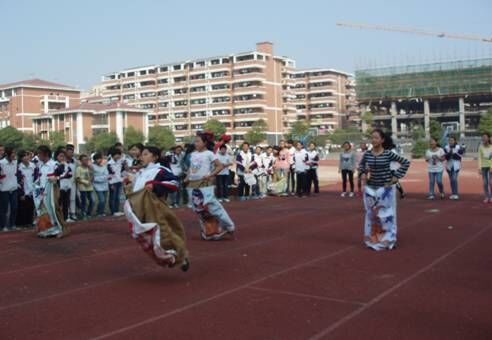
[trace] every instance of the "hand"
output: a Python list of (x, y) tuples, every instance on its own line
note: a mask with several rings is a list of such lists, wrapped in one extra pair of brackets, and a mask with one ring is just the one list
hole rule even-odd
[(153, 184), (149, 184), (151, 183), (147, 184), (146, 183), (145, 188), (146, 190), (151, 191), (153, 190)]
[(208, 174), (204, 176), (203, 179), (204, 181), (208, 181), (212, 176), (211, 174)]
[(391, 184), (396, 184), (398, 182), (398, 178), (394, 176), (393, 176), (391, 180)]
[(57, 182), (58, 178), (57, 180), (57, 177), (53, 176), (48, 178), (49, 182), (53, 183)]

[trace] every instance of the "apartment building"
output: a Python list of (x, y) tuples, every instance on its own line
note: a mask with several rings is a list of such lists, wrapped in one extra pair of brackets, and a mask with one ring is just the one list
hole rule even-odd
[(117, 135), (119, 140), (123, 141), (124, 132), (127, 127), (132, 126), (143, 133), (147, 136), (148, 129), (147, 110), (138, 109), (138, 108), (117, 102), (108, 104), (98, 103), (90, 103), (86, 102), (76, 106), (61, 110), (51, 111), (47, 114), (42, 116), (34, 117), (33, 122), (34, 133), (40, 135), (42, 139), (48, 139), (51, 131), (58, 131), (63, 132), (67, 143), (74, 144), (77, 152), (83, 150), (83, 146), (88, 139), (97, 134), (113, 132)]
[(289, 129), (291, 123), (299, 119), (308, 119), (313, 127), (322, 133), (341, 126), (347, 111), (347, 88), (350, 76), (346, 73), (328, 69), (296, 70), (295, 60), (285, 57), (275, 56), (272, 42), (257, 43), (255, 51), (160, 65), (153, 65), (128, 69), (103, 76), (99, 95), (109, 102), (118, 102), (149, 111), (149, 126), (158, 125), (172, 127), (179, 142), (183, 137), (192, 135), (201, 130), (208, 119), (215, 118), (224, 123), (235, 141), (241, 141), (254, 122), (263, 118), (268, 124), (267, 136), (270, 143), (276, 143)]
[(52, 110), (65, 109), (80, 103), (80, 90), (74, 88), (66, 85), (51, 82), (39, 79), (30, 79), (7, 84), (0, 85), (0, 128), (8, 126), (12, 126), (22, 131), (33, 132), (33, 118), (46, 114)]

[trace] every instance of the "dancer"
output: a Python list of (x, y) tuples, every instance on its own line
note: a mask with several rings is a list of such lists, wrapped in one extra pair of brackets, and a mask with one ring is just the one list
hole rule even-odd
[(223, 207), (218, 201), (215, 196), (215, 189), (211, 179), (223, 170), (223, 166), (216, 156), (213, 152), (213, 133), (209, 132), (199, 132), (195, 139), (195, 151), (191, 154), (190, 163), (190, 167), (185, 181), (191, 190), (191, 201), (193, 205), (193, 210), (200, 216), (201, 236), (203, 240), (221, 240), (227, 233), (232, 234), (235, 230), (235, 225)]
[(144, 251), (160, 265), (166, 267), (174, 267), (178, 264), (184, 272), (189, 268), (188, 253), (186, 247), (186, 236), (183, 226), (162, 198), (167, 193), (178, 190), (178, 184), (177, 179), (170, 169), (163, 167), (159, 164), (160, 151), (157, 147), (145, 146), (140, 156), (142, 167), (135, 176), (128, 179), (125, 188), (127, 199), (124, 206), (125, 213), (130, 223), (130, 229), (132, 236), (140, 244)]
[[(396, 203), (395, 186), (397, 181), (405, 175), (410, 165), (408, 160), (388, 150), (387, 147), (392, 144), (391, 137), (386, 135), (382, 130), (377, 129), (372, 132), (372, 141), (373, 149), (365, 153), (359, 166), (359, 172), (366, 183), (364, 190), (364, 203), (366, 211), (365, 217), (364, 236), (365, 245), (375, 250), (394, 249), (397, 239)], [(398, 162), (400, 166), (396, 171), (392, 172), (390, 166), (392, 161)]]
[(492, 168), (492, 148), (490, 134), (486, 132), (482, 134), (482, 143), (479, 148), (479, 174), (482, 176), (484, 192), (484, 198), (483, 203), (492, 203), (492, 176), (491, 172)]
[(43, 145), (38, 147), (38, 163), (34, 175), (34, 200), (37, 214), (36, 227), (38, 236), (43, 238), (50, 237), (55, 237), (60, 238), (69, 234), (69, 230), (65, 223), (61, 209), (59, 205), (59, 187), (58, 183), (59, 179), (55, 174), (56, 164), (51, 158), (51, 149), (47, 146)]

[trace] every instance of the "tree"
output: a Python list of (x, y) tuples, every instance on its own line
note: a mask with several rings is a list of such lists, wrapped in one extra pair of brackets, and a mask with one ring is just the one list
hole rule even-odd
[(4, 146), (16, 148), (16, 149), (22, 147), (22, 143), (24, 138), (24, 134), (20, 131), (13, 127), (9, 126), (4, 128), (0, 129), (0, 143), (4, 145)]
[(22, 146), (21, 144), (22, 149), (31, 151), (36, 149), (39, 145), (45, 144), (47, 145), (50, 143), (46, 141), (42, 141), (38, 136), (33, 134), (34, 133), (24, 133), (23, 135)]
[(256, 145), (266, 139), (266, 131), (268, 130), (268, 126), (265, 120), (261, 119), (252, 124), (251, 129), (251, 130), (246, 133), (245, 137), (245, 141), (251, 144), (252, 145)]
[(83, 150), (87, 153), (96, 152), (100, 152), (106, 154), (113, 145), (118, 142), (118, 140), (116, 133), (112, 132), (109, 133), (101, 133), (94, 135), (91, 139), (87, 140)]
[(371, 126), (373, 122), (374, 118), (374, 116), (372, 112), (371, 111), (367, 111), (361, 115), (361, 120), (369, 126)]
[(428, 147), (428, 143), (423, 139), (422, 139), (415, 141), (415, 142), (412, 149), (412, 157), (415, 158), (422, 158), (425, 154), (426, 151)]
[(480, 119), (479, 128), (479, 132), (482, 133), (487, 132), (492, 134), (492, 107), (490, 108), (489, 108), (485, 116), (482, 116)]
[(329, 136), (330, 141), (334, 144), (342, 144), (347, 141), (350, 142), (359, 142), (362, 140), (363, 136), (362, 132), (357, 128), (355, 127), (351, 127), (344, 129), (340, 128), (333, 131)]
[(444, 129), (443, 128), (440, 123), (436, 119), (432, 119), (431, 121), (430, 119), (429, 129), (430, 127), (430, 135), (433, 139), (434, 138), (439, 141), (442, 138)]
[(286, 136), (288, 136), (288, 139), (300, 139), (304, 138), (307, 134), (309, 130), (310, 127), (309, 122), (305, 121), (295, 121), (291, 126), (290, 133)]
[(184, 137), (183, 138), (182, 143), (185, 144), (190, 144), (194, 142), (194, 136), (186, 136)]
[(204, 130), (212, 131), (214, 135), (217, 140), (221, 137), (220, 136), (226, 132), (226, 128), (224, 124), (218, 120), (216, 119), (209, 119), (204, 125)]
[(411, 131), (412, 135), (412, 139), (415, 141), (421, 140), (421, 139), (425, 138), (425, 130), (423, 126), (421, 125), (413, 125)]
[(148, 141), (150, 145), (156, 146), (164, 150), (167, 150), (174, 146), (176, 140), (173, 131), (168, 127), (158, 126), (154, 126), (149, 128), (149, 136)]
[(145, 139), (144, 134), (140, 131), (139, 131), (132, 126), (130, 126), (125, 130), (124, 135), (124, 144), (127, 148), (131, 145), (139, 143), (143, 143)]
[(49, 137), (49, 144), (52, 150), (55, 150), (62, 146), (65, 146), (66, 142), (65, 141), (65, 137), (63, 132), (61, 131), (51, 131)]

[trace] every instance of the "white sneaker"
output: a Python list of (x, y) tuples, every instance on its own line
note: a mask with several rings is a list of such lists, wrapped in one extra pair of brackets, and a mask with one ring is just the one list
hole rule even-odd
[(229, 202), (231, 201), (227, 198), (224, 198), (223, 201), (228, 203)]
[(113, 216), (118, 217), (124, 216), (124, 213), (122, 212), (117, 212), (113, 214)]
[(65, 221), (68, 223), (73, 223), (76, 221), (74, 220), (70, 218), (69, 218)]
[(342, 192), (340, 196), (342, 197), (346, 197), (347, 193), (346, 192)]
[(350, 192), (349, 195), (349, 197), (354, 197), (354, 193), (352, 192)]
[(428, 195), (427, 198), (427, 200), (434, 200), (435, 198), (435, 196), (433, 195)]

